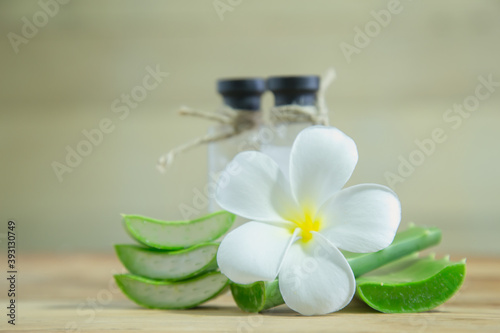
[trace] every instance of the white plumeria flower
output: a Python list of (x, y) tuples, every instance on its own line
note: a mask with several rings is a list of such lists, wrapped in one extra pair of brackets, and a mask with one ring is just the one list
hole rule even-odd
[(297, 136), (290, 153), (289, 182), (285, 177), (276, 163), (268, 156), (259, 152), (243, 152), (237, 155), (220, 179), (226, 179), (225, 184), (219, 183), (216, 193), (216, 200), (222, 208), (251, 220), (228, 234), (220, 245), (217, 257), (218, 264), (223, 274), (236, 283), (247, 284), (259, 281), (273, 281), (278, 276), (280, 291), (286, 304), (292, 309), (304, 315), (324, 314), (340, 310), (350, 302), (355, 292), (355, 279), (351, 268), (339, 249), (361, 253), (378, 251), (386, 247), (392, 242), (401, 219), (401, 208), (399, 200), (394, 192), (385, 186), (373, 184), (364, 184), (342, 189), (352, 174), (358, 159), (357, 149), (353, 140), (335, 127), (313, 126), (304, 130)]

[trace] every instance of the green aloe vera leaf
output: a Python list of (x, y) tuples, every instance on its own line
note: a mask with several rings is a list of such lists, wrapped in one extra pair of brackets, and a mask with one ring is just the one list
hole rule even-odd
[(137, 304), (146, 308), (165, 309), (186, 309), (194, 307), (203, 303), (219, 295), (227, 286), (229, 281), (224, 275), (219, 272), (210, 272), (191, 279), (177, 282), (153, 280), (130, 274), (118, 274), (114, 276), (117, 284), (125, 295)]
[(123, 215), (123, 219), (125, 224), (126, 229), (134, 239), (143, 244), (157, 249), (176, 250), (193, 246), (199, 243), (208, 242), (215, 240), (227, 232), (234, 222), (235, 215), (225, 211), (220, 211), (193, 220), (183, 221), (162, 221), (136, 215)]
[(442, 304), (452, 297), (460, 288), (465, 278), (466, 270), (465, 259), (458, 262), (451, 262), (448, 257), (437, 260), (432, 256), (415, 260), (407, 267), (394, 270), (390, 273), (380, 274), (373, 272), (374, 275), (364, 276), (357, 279), (357, 294), (364, 302), (377, 311), (388, 313), (408, 313), (428, 311)]
[(161, 250), (134, 245), (115, 245), (116, 252), (119, 258), (122, 263), (130, 273), (152, 279), (165, 280), (180, 280), (185, 279), (210, 271), (217, 270), (217, 265), (216, 256), (219, 243), (201, 243), (189, 248), (175, 251), (169, 251)]
[[(421, 227), (412, 225), (406, 230), (398, 233), (395, 237), (391, 245), (379, 252), (358, 254), (346, 252), (344, 253), (356, 277), (419, 251), (438, 244), (441, 239), (441, 232), (438, 228), (430, 227)], [(284, 302), (279, 290), (279, 282), (276, 280), (269, 282), (259, 281), (252, 284), (242, 285), (231, 282), (231, 289), (233, 297), (238, 307), (244, 311), (251, 312), (258, 312), (283, 304)]]

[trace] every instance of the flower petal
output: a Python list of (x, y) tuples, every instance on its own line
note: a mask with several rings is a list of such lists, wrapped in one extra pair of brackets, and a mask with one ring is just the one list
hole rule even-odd
[(324, 202), (343, 187), (350, 177), (356, 165), (358, 158), (358, 152), (354, 141), (349, 137), (335, 127), (313, 126), (306, 129), (300, 132), (295, 141), (292, 148), (290, 164), (290, 179), (292, 191), (298, 203), (304, 207), (315, 212), (320, 206)]
[(352, 271), (346, 259), (339, 250), (319, 233), (314, 233), (313, 238), (306, 243), (298, 241), (291, 246), (284, 259), (279, 275), (279, 287), (285, 303), (292, 309), (304, 315), (314, 315), (330, 313), (344, 308), (351, 300), (355, 291), (355, 279)]
[(293, 216), (296, 212), (298, 208), (291, 194), (289, 185), (276, 163), (268, 156), (262, 153), (253, 151), (246, 151), (238, 154), (228, 165), (219, 178), (216, 193), (216, 199), (218, 203), (222, 208), (240, 216), (253, 220), (273, 222), (288, 222), (287, 216)]
[(387, 187), (375, 184), (361, 184), (344, 189), (327, 201), (321, 209), (319, 215), (323, 215), (326, 227), (320, 232), (334, 244), (340, 248), (348, 251), (362, 253), (378, 251), (386, 247), (392, 243), (401, 219), (401, 206), (397, 195)]
[(259, 281), (273, 281), (277, 276), (283, 257), (291, 243), (296, 237), (292, 235), (288, 229), (276, 225), (251, 221), (244, 224), (231, 232), (224, 238), (219, 247), (217, 255), (217, 261), (221, 272), (234, 282), (242, 284), (247, 284)]

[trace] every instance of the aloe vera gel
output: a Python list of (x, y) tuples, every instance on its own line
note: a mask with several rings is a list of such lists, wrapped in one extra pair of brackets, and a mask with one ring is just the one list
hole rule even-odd
[(125, 294), (133, 301), (137, 304), (147, 308), (170, 309), (182, 309), (191, 308), (203, 303), (215, 297), (223, 291), (228, 284), (228, 280), (225, 276), (218, 272), (211, 272), (194, 278), (175, 283), (167, 281), (161, 281), (149, 279), (135, 275), (125, 274), (115, 275), (115, 279), (118, 285)]
[(142, 216), (136, 215), (123, 215), (123, 219), (125, 224), (126, 229), (135, 240), (143, 244), (157, 249), (176, 250), (193, 246), (199, 243), (212, 241), (218, 238), (228, 231), (234, 222), (235, 216), (227, 211), (221, 211), (188, 221), (163, 221)]
[(146, 278), (164, 280), (180, 280), (184, 279), (217, 269), (216, 256), (219, 244), (211, 242), (209, 243), (202, 243), (189, 248), (175, 251), (165, 251), (134, 245), (116, 245), (115, 250), (120, 260), (129, 272)]

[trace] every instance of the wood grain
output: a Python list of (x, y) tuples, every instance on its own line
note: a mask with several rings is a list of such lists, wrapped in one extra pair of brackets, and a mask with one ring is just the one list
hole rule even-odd
[[(18, 313), (17, 324), (14, 328), (3, 319), (0, 326), (2, 331), (23, 332), (41, 331), (52, 332), (132, 332), (140, 330), (174, 332), (317, 332), (471, 332), (475, 331), (500, 332), (500, 258), (469, 258), (467, 277), (463, 287), (450, 301), (430, 312), (414, 314), (384, 314), (376, 312), (357, 300), (340, 312), (324, 316), (312, 317), (301, 316), (284, 306), (259, 314), (242, 313), (235, 305), (229, 293), (195, 309), (178, 311), (151, 310), (140, 308), (124, 297), (114, 284), (112, 274), (123, 271), (122, 266), (114, 256), (104, 255), (27, 255), (19, 257)], [(6, 301), (6, 293), (1, 292), (2, 304)]]

